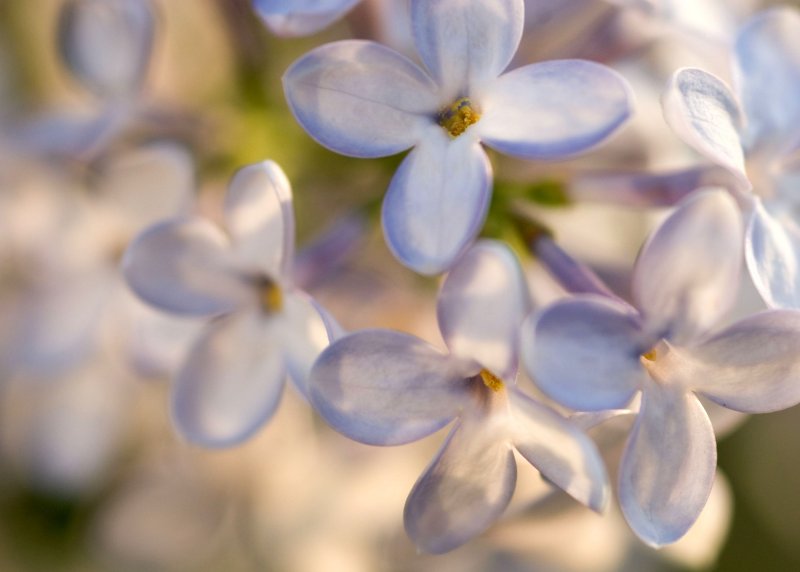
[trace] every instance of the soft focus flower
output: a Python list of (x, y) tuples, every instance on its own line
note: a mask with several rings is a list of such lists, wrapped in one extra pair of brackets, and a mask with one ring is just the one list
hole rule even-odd
[(268, 161), (243, 168), (232, 179), (224, 205), (225, 229), (199, 217), (178, 218), (156, 224), (137, 237), (124, 254), (123, 271), (130, 287), (145, 301), (161, 309), (183, 315), (215, 317), (194, 344), (177, 376), (172, 393), (173, 416), (179, 430), (191, 441), (210, 446), (224, 446), (240, 442), (250, 436), (272, 415), (281, 397), (286, 371), (304, 394), (307, 375), (316, 356), (327, 345), (335, 325), (308, 295), (294, 287), (291, 273), (294, 245), (294, 222), (290, 184), (276, 163)]
[(776, 8), (756, 15), (739, 31), (734, 50), (737, 82), (735, 95), (720, 79), (699, 69), (683, 69), (676, 72), (664, 96), (664, 115), (678, 135), (709, 160), (724, 167), (734, 174), (746, 192), (752, 185), (757, 196), (742, 192), (741, 199), (751, 211), (746, 240), (746, 259), (753, 281), (767, 304), (778, 307), (800, 308), (800, 233), (796, 213), (796, 190), (800, 168), (797, 157), (800, 134), (800, 51), (796, 40), (800, 30), (800, 14), (789, 8)]
[(500, 76), (514, 54), (521, 37), (524, 17), (522, 0), (411, 1), (412, 30), (425, 70), (400, 54), (372, 42), (342, 41), (317, 48), (293, 64), (283, 77), (286, 95), (296, 119), (318, 142), (337, 152), (358, 157), (382, 157), (414, 147), (394, 176), (383, 204), (383, 227), (388, 246), (400, 261), (418, 272), (432, 274), (446, 270), (467, 247), (482, 226), (488, 206), (492, 182), (491, 167), (480, 141), (501, 152), (528, 159), (555, 159), (578, 153), (598, 144), (620, 126), (630, 114), (630, 95), (625, 81), (612, 70), (594, 63), (576, 60), (554, 61), (526, 66)]
[(516, 347), (518, 327), (530, 303), (522, 272), (513, 254), (500, 243), (481, 242), (468, 252), (451, 271), (441, 289), (437, 311), (441, 333), (451, 353), (445, 354), (414, 336), (387, 330), (364, 330), (342, 338), (322, 353), (312, 371), (310, 383), (312, 401), (331, 426), (353, 439), (373, 445), (394, 445), (418, 440), (457, 420), (440, 452), (415, 485), (405, 504), (405, 524), (408, 534), (422, 550), (437, 553), (449, 551), (486, 529), (508, 506), (516, 481), (515, 449), (542, 472), (547, 479), (593, 509), (600, 510), (607, 500), (607, 479), (602, 462), (591, 440), (560, 415), (514, 388), (518, 360)]
[(713, 328), (733, 305), (740, 271), (743, 229), (737, 206), (725, 191), (715, 190), (695, 193), (668, 218), (645, 245), (637, 261), (632, 279), (635, 308), (615, 298), (589, 295), (558, 301), (523, 325), (523, 357), (527, 370), (544, 392), (557, 401), (575, 410), (594, 411), (623, 408), (641, 390), (641, 407), (623, 456), (618, 484), (621, 508), (633, 531), (647, 543), (657, 547), (680, 539), (696, 520), (708, 498), (714, 478), (717, 448), (711, 423), (697, 396), (702, 396), (728, 408), (749, 413), (776, 411), (800, 402), (800, 313), (784, 310), (761, 312), (746, 318), (711, 336)]
[(359, 2), (359, 0), (253, 0), (253, 6), (273, 33), (282, 36), (300, 36), (312, 34), (327, 26), (340, 18)]

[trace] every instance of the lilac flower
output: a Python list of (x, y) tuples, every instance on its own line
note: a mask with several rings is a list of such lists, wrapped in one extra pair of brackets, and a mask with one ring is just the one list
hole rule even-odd
[(441, 288), (437, 311), (439, 326), (450, 353), (446, 355), (414, 336), (387, 330), (365, 330), (340, 339), (323, 352), (312, 370), (310, 381), (311, 400), (333, 428), (358, 441), (378, 445), (396, 445), (420, 439), (457, 420), (439, 454), (416, 483), (407, 500), (405, 510), (406, 531), (420, 548), (433, 554), (451, 550), (486, 529), (505, 510), (513, 492), (517, 475), (513, 449), (535, 465), (549, 481), (564, 489), (572, 496), (598, 511), (606, 504), (607, 478), (599, 454), (590, 439), (560, 415), (519, 392), (514, 386), (518, 360), (516, 346), (518, 327), (529, 306), (529, 294), (519, 266), (512, 253), (500, 243), (486, 242), (477, 243), (454, 267)]
[(713, 328), (733, 305), (740, 272), (744, 228), (735, 202), (721, 189), (692, 194), (663, 224), (644, 246), (634, 269), (633, 286), (634, 307), (611, 297), (583, 295), (557, 302), (523, 324), (522, 344), (525, 367), (544, 392), (562, 404), (576, 410), (595, 411), (623, 408), (641, 391), (641, 407), (623, 456), (618, 484), (621, 508), (632, 529), (644, 541), (655, 546), (671, 543), (682, 537), (697, 518), (707, 500), (714, 478), (716, 462), (715, 436), (708, 416), (698, 399), (699, 395), (730, 409), (750, 413), (776, 411), (800, 402), (800, 312), (777, 309), (752, 315), (714, 334)]
[(403, 56), (374, 42), (342, 41), (316, 48), (293, 64), (283, 78), (289, 106), (302, 126), (320, 143), (337, 152), (358, 157), (389, 156), (413, 147), (393, 178), (383, 205), (383, 228), (390, 249), (401, 262), (419, 272), (431, 274), (446, 270), (471, 242), (482, 225), (487, 210), (492, 182), (491, 166), (480, 142), (504, 153), (528, 159), (558, 159), (583, 151), (606, 139), (630, 114), (630, 95), (626, 82), (612, 70), (591, 62), (575, 60), (553, 61), (526, 66), (500, 76), (513, 57), (521, 36), (524, 18), (522, 0), (413, 0), (411, 4), (412, 28), (424, 69)]
[(300, 36), (313, 34), (327, 26), (340, 18), (361, 0), (253, 0), (254, 7), (272, 32), (280, 36)]
[[(679, 136), (709, 160), (727, 169), (738, 178), (742, 201), (751, 211), (746, 240), (746, 259), (754, 284), (770, 306), (800, 308), (800, 229), (795, 211), (800, 170), (797, 156), (800, 134), (800, 53), (796, 40), (800, 30), (800, 14), (790, 8), (778, 8), (761, 13), (748, 22), (738, 34), (734, 52), (738, 82), (735, 94), (719, 79), (699, 69), (685, 69), (677, 71), (664, 97), (664, 110), (667, 120)], [(748, 194), (751, 184), (758, 196)]]
[(182, 315), (217, 316), (195, 343), (178, 374), (172, 394), (173, 416), (180, 431), (191, 441), (210, 446), (226, 446), (245, 440), (272, 415), (280, 399), (286, 370), (302, 393), (313, 361), (329, 341), (334, 324), (309, 296), (294, 288), (290, 271), (293, 259), (294, 225), (290, 185), (279, 166), (269, 161), (242, 168), (232, 180), (224, 205), (225, 225), (223, 229), (200, 217), (179, 218), (156, 224), (140, 235), (129, 247), (123, 261), (123, 271), (130, 287), (144, 300), (164, 310)]

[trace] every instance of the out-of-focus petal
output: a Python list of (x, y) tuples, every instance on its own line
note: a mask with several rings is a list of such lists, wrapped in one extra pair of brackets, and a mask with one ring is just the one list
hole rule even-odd
[(796, 140), (800, 121), (800, 14), (794, 9), (787, 6), (764, 11), (753, 18), (741, 29), (736, 41), (735, 48), (740, 97), (747, 116), (746, 141), (748, 148), (779, 147), (791, 140)]
[(800, 227), (785, 213), (774, 216), (768, 212), (760, 201), (756, 200), (747, 230), (745, 245), (746, 262), (754, 284), (767, 305), (774, 307), (800, 309)]
[(290, 183), (281, 168), (272, 160), (241, 168), (233, 177), (224, 201), (226, 228), (231, 236), (235, 255), (245, 267), (259, 270), (271, 278), (288, 277), (293, 260), (294, 242), (294, 218)]
[(503, 421), (492, 417), (466, 416), (454, 427), (439, 453), (414, 486), (405, 504), (404, 517), (406, 531), (418, 548), (426, 552), (437, 554), (452, 550), (488, 528), (503, 513), (511, 498), (516, 482), (516, 464), (510, 442), (497, 437), (503, 427), (496, 425)]
[(461, 364), (416, 337), (387, 330), (365, 330), (347, 336), (335, 342), (322, 353), (311, 372), (309, 383), (311, 399), (318, 411), (334, 428), (353, 439), (370, 444), (383, 445), (401, 444), (419, 439), (441, 428), (453, 419), (468, 396)]
[(211, 315), (229, 311), (246, 300), (250, 292), (245, 280), (233, 272), (228, 263), (230, 252), (229, 240), (219, 229), (203, 219), (189, 218), (168, 221), (151, 227), (138, 236), (126, 250), (122, 263), (123, 272), (128, 284), (138, 296), (147, 302), (166, 311), (180, 314)]
[(254, 7), (272, 32), (280, 36), (288, 37), (309, 35), (317, 32), (340, 18), (360, 0), (253, 0)]
[(70, 0), (62, 9), (59, 31), (60, 50), (71, 72), (89, 89), (103, 97), (122, 97), (130, 95), (141, 86), (148, 65), (153, 41), (154, 16), (150, 2), (146, 0)]
[(771, 412), (787, 408), (800, 402), (800, 312), (789, 310), (771, 310), (746, 317), (698, 346), (676, 348), (666, 356), (666, 367), (674, 369), (681, 382), (721, 405), (734, 410), (751, 413)]
[(491, 168), (485, 153), (477, 141), (468, 132), (452, 140), (437, 126), (429, 131), (429, 136), (407, 156), (395, 174), (383, 203), (382, 220), (387, 244), (397, 258), (405, 265), (422, 274), (435, 274), (448, 269), (476, 236), (485, 220), (491, 188)]
[(517, 344), (520, 324), (530, 311), (530, 295), (518, 261), (513, 253), (505, 244), (494, 241), (483, 241), (478, 243), (462, 257), (449, 273), (439, 294), (437, 312), (440, 329), (451, 352), (467, 359), (473, 359), (495, 374), (508, 380), (514, 380), (518, 365)]
[(479, 100), (482, 116), (476, 127), (485, 144), (504, 153), (525, 158), (548, 159), (563, 157), (584, 151), (604, 140), (625, 122), (632, 112), (632, 95), (627, 83), (618, 73), (603, 65), (583, 60), (563, 60), (539, 63), (519, 68), (501, 77), (489, 87)]
[(747, 178), (744, 169), (744, 157), (740, 136), (740, 131), (743, 121), (739, 105), (731, 91), (720, 79), (702, 70), (691, 68), (685, 68), (675, 72), (662, 98), (663, 111), (667, 122), (681, 139), (708, 159), (729, 169), (745, 182)]
[(284, 332), (258, 312), (242, 312), (219, 318), (210, 324), (205, 332), (192, 348), (176, 378), (172, 394), (173, 419), (181, 433), (189, 440), (200, 445), (215, 447), (234, 445), (248, 438), (273, 414), (280, 400), (285, 380), (285, 369), (282, 349)]
[(720, 189), (696, 193), (687, 198), (660, 226), (643, 247), (636, 264), (633, 277), (633, 296), (650, 332), (673, 341), (680, 342), (706, 333), (731, 307), (735, 300), (741, 269), (744, 230), (741, 214), (735, 202), (727, 192)]
[(608, 478), (603, 461), (593, 441), (575, 425), (551, 409), (538, 403), (515, 389), (510, 387), (509, 400), (513, 443), (521, 454), (542, 473), (544, 477), (582, 503), (599, 512), (605, 508), (609, 499), (610, 491)]
[(328, 317), (308, 295), (298, 291), (284, 295), (283, 324), (283, 344), (288, 370), (292, 379), (303, 394), (308, 395), (308, 378), (315, 361), (336, 335), (336, 325), (328, 321)]
[(377, 157), (391, 155), (409, 148), (419, 141), (425, 128), (435, 123), (439, 105), (432, 80), (415, 64), (403, 56), (379, 44), (365, 41), (350, 40), (328, 44), (311, 51), (294, 63), (284, 74), (283, 81), (287, 100), (297, 120), (310, 135), (321, 144), (339, 153), (360, 157)]
[(454, 100), (459, 97), (468, 96), (496, 77), (507, 67), (516, 50), (522, 35), (524, 20), (524, 6), (522, 0), (485, 0), (481, 1), (441, 0), (434, 2), (427, 0), (412, 0), (411, 7), (412, 28), (417, 48), (423, 61), (440, 85), (440, 93), (445, 100)]
[(576, 410), (592, 411), (623, 408), (641, 386), (645, 373), (640, 363), (640, 355), (649, 349), (649, 343), (656, 341), (643, 338), (639, 315), (628, 306), (610, 299), (587, 295), (557, 302), (528, 318), (522, 325), (521, 343), (523, 363), (532, 379), (549, 396), (561, 404)]
[(702, 406), (694, 395), (679, 386), (650, 383), (643, 393), (642, 406), (623, 455), (619, 480), (619, 501), (626, 519), (633, 530), (646, 544), (656, 547), (675, 542), (685, 534), (699, 516), (709, 496), (713, 483), (716, 465), (716, 442), (711, 424)]

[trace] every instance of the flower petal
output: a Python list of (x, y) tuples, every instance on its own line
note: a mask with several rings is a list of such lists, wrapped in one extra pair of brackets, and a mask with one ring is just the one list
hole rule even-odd
[(415, 64), (400, 54), (373, 42), (350, 40), (328, 44), (311, 51), (293, 64), (283, 76), (284, 89), (289, 106), (300, 124), (319, 143), (339, 153), (359, 157), (378, 157), (391, 155), (412, 147), (420, 138), (424, 127), (434, 124), (439, 105), (432, 80)]
[(491, 168), (485, 153), (477, 142), (466, 133), (452, 140), (437, 126), (404, 160), (392, 180), (382, 208), (382, 221), (387, 244), (396, 257), (405, 265), (422, 274), (435, 274), (448, 269), (479, 232), (485, 218), (490, 194)]
[(310, 35), (324, 28), (341, 17), (360, 0), (253, 0), (254, 7), (273, 33), (286, 37)]
[(294, 238), (294, 217), (290, 184), (280, 166), (271, 160), (241, 168), (235, 175), (230, 184), (224, 203), (226, 227), (232, 238), (235, 253), (244, 266), (264, 272), (269, 278), (287, 277), (293, 262)]
[(511, 498), (516, 482), (516, 464), (510, 443), (496, 434), (503, 429), (490, 425), (496, 418), (490, 417), (466, 416), (454, 427), (439, 453), (413, 487), (405, 505), (404, 518), (406, 531), (418, 548), (426, 552), (438, 554), (454, 549), (488, 528), (503, 513)]
[(464, 375), (459, 363), (416, 337), (387, 330), (365, 330), (347, 336), (335, 342), (322, 353), (312, 370), (309, 382), (311, 399), (316, 408), (332, 427), (355, 440), (375, 445), (395, 445), (417, 440), (443, 427), (455, 417), (467, 396)]
[(747, 236), (745, 244), (747, 266), (756, 288), (768, 306), (775, 307), (800, 309), (800, 229), (791, 217), (784, 213), (774, 216), (768, 212), (760, 201), (756, 199), (747, 230)]
[(564, 60), (538, 63), (522, 67), (502, 76), (490, 86), (480, 100), (482, 116), (476, 126), (484, 143), (498, 151), (523, 158), (538, 159), (559, 158), (584, 151), (606, 139), (626, 121), (632, 112), (632, 92), (625, 79), (607, 66), (583, 60)]
[(542, 473), (544, 477), (582, 503), (599, 512), (605, 508), (610, 497), (609, 479), (603, 461), (593, 441), (575, 425), (551, 409), (533, 400), (514, 388), (510, 388), (509, 400), (513, 443), (519, 452)]
[(740, 139), (740, 132), (743, 122), (742, 113), (734, 96), (728, 87), (720, 79), (700, 69), (684, 68), (675, 72), (662, 98), (662, 105), (666, 121), (681, 139), (711, 161), (727, 168), (746, 182), (747, 178), (744, 169), (744, 156)]
[(796, 139), (797, 128), (800, 118), (800, 15), (796, 10), (787, 6), (764, 11), (752, 18), (741, 30), (736, 40), (735, 51), (740, 93), (748, 121), (746, 134), (748, 147), (752, 149), (767, 146), (773, 149), (787, 143), (789, 139)]
[(800, 402), (800, 312), (788, 310), (774, 310), (761, 312), (744, 318), (698, 346), (676, 348), (674, 366), (670, 364), (685, 383), (713, 401), (728, 408), (743, 412), (756, 413), (776, 411), (790, 407)]
[(735, 300), (740, 276), (743, 244), (743, 225), (738, 207), (729, 194), (722, 190), (709, 190), (691, 195), (663, 222), (643, 247), (635, 266), (633, 278), (633, 296), (650, 332), (673, 341), (680, 342), (706, 333), (731, 307)]
[(650, 383), (643, 393), (642, 406), (623, 455), (619, 480), (619, 501), (626, 519), (633, 530), (646, 544), (656, 547), (674, 542), (683, 536), (697, 519), (706, 503), (712, 487), (716, 465), (716, 443), (712, 427), (707, 415), (696, 397), (679, 386)]
[(311, 297), (300, 291), (284, 294), (283, 325), (283, 345), (289, 373), (292, 379), (304, 395), (308, 396), (308, 378), (314, 363), (321, 353), (335, 337), (337, 332), (337, 326), (325, 312)]
[(173, 418), (179, 431), (189, 440), (200, 445), (214, 447), (231, 446), (248, 438), (274, 413), (282, 393), (285, 377), (284, 359), (282, 349), (282, 329), (258, 312), (243, 312), (222, 317), (211, 323), (192, 348), (175, 381), (172, 393)]
[(231, 310), (247, 298), (249, 290), (243, 279), (235, 274), (229, 266), (229, 243), (227, 238), (219, 229), (203, 219), (189, 218), (168, 221), (152, 226), (137, 237), (126, 250), (122, 263), (122, 269), (128, 284), (138, 296), (147, 302), (166, 311), (180, 314), (211, 315)]
[(62, 9), (59, 27), (59, 41), (63, 55), (70, 70), (87, 88), (103, 97), (112, 96), (117, 97), (129, 95), (142, 84), (152, 48), (155, 19), (150, 2), (142, 0), (113, 1), (99, 0), (70, 0)]
[(438, 321), (444, 340), (453, 354), (476, 361), (497, 375), (507, 380), (514, 380), (518, 365), (517, 345), (520, 324), (531, 310), (530, 295), (517, 258), (505, 244), (497, 241), (481, 241), (465, 254), (451, 270), (440, 291), (437, 308)]
[(438, 82), (443, 100), (452, 101), (460, 97), (471, 95), (485, 83), (497, 77), (509, 64), (521, 40), (524, 21), (524, 6), (522, 0), (440, 0), (433, 2), (426, 0), (412, 0), (411, 7), (412, 28), (416, 45), (421, 58)]
[(526, 320), (522, 327), (521, 342), (523, 362), (530, 376), (547, 395), (561, 404), (576, 410), (594, 411), (623, 408), (631, 399), (642, 383), (645, 373), (640, 363), (640, 355), (649, 349), (650, 340), (645, 339), (641, 331), (641, 323), (636, 311), (620, 302), (597, 296), (586, 295), (556, 302)]

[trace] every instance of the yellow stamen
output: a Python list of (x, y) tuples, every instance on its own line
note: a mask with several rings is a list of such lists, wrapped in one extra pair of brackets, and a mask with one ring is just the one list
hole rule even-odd
[(656, 361), (657, 357), (657, 352), (655, 346), (648, 351), (642, 354), (641, 357), (642, 359), (653, 362)]
[(465, 132), (468, 127), (478, 122), (481, 116), (473, 106), (471, 100), (466, 97), (462, 97), (448, 107), (441, 110), (438, 116), (438, 123), (454, 138)]
[(504, 384), (502, 380), (487, 370), (482, 368), (479, 375), (485, 386), (495, 392), (498, 392), (502, 390), (504, 386)]
[(277, 283), (270, 279), (265, 277), (259, 281), (259, 300), (262, 310), (268, 313), (275, 313), (281, 310), (283, 306), (283, 297), (281, 289)]

